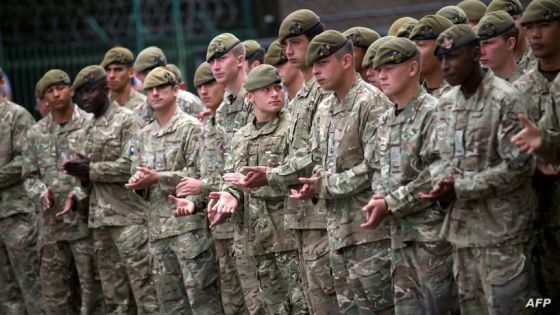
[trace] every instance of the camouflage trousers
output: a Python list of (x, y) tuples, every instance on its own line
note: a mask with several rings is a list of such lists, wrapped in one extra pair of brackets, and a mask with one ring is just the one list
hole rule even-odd
[(393, 314), (393, 294), (391, 274), (391, 253), (390, 240), (382, 240), (374, 242), (350, 246), (330, 252), (332, 270), (339, 308), (342, 314)]
[(536, 235), (535, 245), (533, 252), (534, 271), (536, 275), (536, 284), (541, 297), (551, 299), (552, 304), (543, 309), (543, 314), (560, 314), (560, 227), (540, 227)]
[(220, 287), (221, 297), (224, 313), (227, 315), (248, 314), (245, 304), (242, 290), (233, 251), (233, 239), (215, 239), (214, 242), (219, 269), (220, 277)]
[(254, 256), (257, 266), (257, 276), (262, 294), (268, 314), (309, 314), (300, 278), (301, 271), (300, 270), (297, 251), (288, 251)]
[(453, 248), (453, 272), (458, 288), (460, 308), (461, 314), (505, 314), (528, 314), (529, 310), (525, 308), (529, 295), (529, 274), (530, 262), (527, 256), (527, 243), (507, 246), (478, 248)]
[(325, 229), (307, 229), (303, 230), (295, 230), (296, 234), (296, 241), (298, 252), (304, 292), (310, 314), (325, 315), (331, 315), (340, 314), (336, 294), (333, 277), (331, 271), (327, 230)]
[(394, 300), (395, 314), (399, 315), (418, 314), (457, 314), (459, 310), (457, 295), (457, 289), (453, 277), (452, 269), (453, 263), (451, 254), (453, 249), (450, 243), (443, 241), (439, 242), (406, 242), (404, 247), (392, 250), (392, 271), (394, 286)]
[(257, 263), (253, 257), (245, 255), (243, 247), (244, 238), (243, 233), (243, 225), (234, 225), (234, 251), (235, 261), (246, 307), (250, 315), (265, 314), (265, 306), (262, 294), (259, 288), (259, 282), (257, 278)]
[[(89, 236), (78, 240), (51, 242), (43, 245), (40, 251), (40, 276), (43, 304), (44, 310), (46, 314), (70, 314), (78, 312), (81, 314), (101, 314), (103, 311), (103, 306), (101, 288), (94, 261), (93, 239)], [(73, 293), (77, 296), (80, 302), (79, 311), (72, 307), (73, 301), (72, 302)], [(72, 285), (76, 279), (79, 283), (79, 291), (74, 293)], [(77, 272), (74, 272), (74, 267)]]
[(39, 265), (37, 251), (37, 222), (35, 213), (21, 213), (0, 219), (0, 313), (5, 315), (16, 314), (41, 314), (41, 307), (40, 303), (41, 292), (39, 280)]
[(160, 311), (164, 314), (223, 314), (220, 296), (218, 289), (219, 273), (213, 252), (210, 246), (210, 241), (203, 229), (199, 229), (168, 238), (150, 241), (150, 252), (152, 256), (152, 270), (156, 291), (160, 306)]
[(129, 314), (133, 313), (144, 314), (150, 314), (157, 313), (158, 307), (153, 281), (150, 271), (150, 259), (148, 247), (148, 230), (146, 225), (132, 225), (128, 226), (109, 226), (93, 229), (94, 249), (107, 312), (117, 314)]

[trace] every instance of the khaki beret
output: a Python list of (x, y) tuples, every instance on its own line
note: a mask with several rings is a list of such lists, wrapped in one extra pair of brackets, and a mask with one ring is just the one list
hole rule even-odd
[(300, 9), (289, 14), (282, 22), (279, 28), (279, 33), (278, 38), (280, 41), (280, 43), (284, 43), (287, 38), (296, 37), (303, 34), (312, 29), (318, 26), (321, 22), (319, 16), (312, 11), (307, 9)]
[(469, 21), (467, 16), (465, 12), (460, 8), (456, 6), (447, 6), (442, 8), (435, 14), (441, 16), (442, 16), (448, 19), (454, 24), (468, 24)]
[(535, 0), (529, 4), (521, 20), (521, 25), (538, 22), (545, 21), (552, 21), (560, 19), (560, 1), (556, 0)]
[(38, 80), (35, 87), (35, 97), (39, 99), (42, 99), (43, 97), (43, 93), (44, 89), (42, 87), (43, 83), (42, 78)]
[(211, 70), (211, 66), (206, 61), (199, 66), (195, 72), (194, 77), (194, 87), (197, 88), (205, 84), (206, 84), (216, 80), (215, 79)]
[(241, 43), (239, 39), (234, 35), (230, 33), (223, 33), (213, 38), (210, 42), (207, 49), (206, 60), (208, 62), (215, 58), (223, 56), (236, 46)]
[(410, 40), (406, 38), (401, 37), (397, 37), (387, 41), (379, 47), (375, 56), (373, 63), (373, 67), (377, 69), (378, 68), (383, 65), (390, 64), (399, 64), (407, 61), (413, 58), (418, 53), (415, 43)]
[(497, 36), (515, 27), (515, 23), (513, 19), (506, 11), (501, 10), (488, 13), (481, 19), (475, 29), (475, 31), (480, 40), (486, 40)]
[(134, 61), (134, 56), (132, 52), (128, 49), (124, 47), (114, 47), (107, 51), (100, 65), (105, 68), (109, 65), (114, 64), (118, 64), (131, 65)]
[(167, 69), (163, 67), (156, 67), (148, 73), (143, 83), (143, 89), (146, 90), (155, 87), (163, 85), (173, 85), (176, 83), (176, 79), (173, 73)]
[(377, 52), (379, 48), (380, 47), (385, 43), (390, 40), (396, 38), (395, 36), (386, 36), (380, 38), (370, 45), (367, 50), (364, 56), (362, 63), (362, 67), (364, 68), (368, 68), (372, 66), (373, 66), (373, 62)]
[(254, 40), (246, 40), (242, 42), (242, 43), (245, 48), (245, 55), (246, 59), (247, 59), (254, 55), (257, 51), (261, 50), (264, 51), (264, 50), (258, 42)]
[(269, 85), (282, 82), (280, 75), (277, 69), (269, 64), (263, 64), (256, 67), (248, 74), (246, 79), (244, 83), (244, 88), (248, 91), (253, 91), (257, 89), (265, 87)]
[(174, 64), (167, 64), (164, 68), (172, 72), (175, 77), (177, 83), (182, 81), (182, 73), (180, 69)]
[(409, 38), (412, 40), (434, 40), (444, 31), (453, 25), (450, 20), (444, 17), (437, 15), (427, 15), (420, 19), (414, 28), (411, 32)]
[(397, 32), (396, 37), (403, 37), (408, 38), (410, 35), (410, 33), (417, 23), (418, 22), (408, 22), (410, 23), (405, 23)]
[(46, 89), (53, 85), (58, 84), (62, 84), (71, 85), (71, 81), (69, 75), (65, 71), (58, 69), (51, 69), (45, 73), (41, 79), (37, 82), (36, 91), (42, 98)]
[(465, 0), (456, 5), (458, 6), (457, 7), (461, 8), (466, 14), (469, 21), (474, 22), (479, 21), (485, 14), (487, 7), (482, 1), (478, 0)]
[(488, 5), (486, 10), (486, 14), (490, 13), (491, 12), (503, 10), (506, 11), (512, 16), (518, 15), (523, 13), (523, 7), (522, 3), (518, 0), (492, 0)]
[(437, 56), (445, 55), (449, 53), (472, 43), (480, 41), (473, 29), (467, 25), (463, 24), (457, 24), (449, 28), (439, 35), (436, 41), (436, 47), (433, 53)]
[(280, 44), (279, 40), (274, 40), (270, 45), (265, 55), (264, 59), (264, 63), (269, 64), (273, 66), (277, 66), (285, 63), (288, 61), (287, 57), (285, 53), (285, 48)]
[(388, 31), (388, 35), (391, 36), (396, 36), (400, 28), (405, 24), (413, 22), (417, 22), (417, 20), (411, 17), (401, 17), (393, 22)]
[(104, 68), (98, 65), (90, 65), (82, 69), (76, 76), (73, 83), (72, 87), (76, 90), (86, 86), (90, 86), (106, 78), (106, 74)]
[(347, 38), (341, 33), (337, 31), (333, 30), (327, 30), (316, 36), (313, 39), (309, 44), (308, 49), (306, 55), (306, 62), (307, 66), (311, 66), (314, 62), (332, 55), (345, 46), (345, 44), (349, 42)]
[(353, 46), (367, 49), (374, 41), (380, 38), (380, 35), (375, 31), (365, 27), (352, 27), (344, 32), (343, 35), (347, 38), (351, 40)]
[(150, 46), (141, 51), (138, 55), (134, 63), (133, 68), (138, 72), (143, 72), (154, 68), (160, 66), (164, 66), (167, 64), (167, 60), (162, 50), (155, 46)]

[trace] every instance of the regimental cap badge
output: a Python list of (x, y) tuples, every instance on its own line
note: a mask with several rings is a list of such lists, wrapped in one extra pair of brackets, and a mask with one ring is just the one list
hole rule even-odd
[(290, 24), (288, 28), (289, 32), (293, 35), (301, 34), (303, 32), (303, 28), (299, 22), (294, 22)]
[(326, 57), (330, 55), (331, 53), (331, 48), (332, 48), (330, 44), (323, 43), (318, 47), (317, 54), (320, 57)]

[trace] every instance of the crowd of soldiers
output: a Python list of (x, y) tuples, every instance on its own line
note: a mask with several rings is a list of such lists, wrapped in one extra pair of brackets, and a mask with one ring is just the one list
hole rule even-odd
[[(275, 40), (266, 51), (255, 40), (241, 41), (231, 33), (220, 34), (209, 42), (205, 62), (197, 68), (193, 82), (200, 98), (186, 91), (180, 70), (168, 62), (163, 51), (152, 45), (135, 57), (127, 47), (111, 47), (99, 65), (85, 66), (72, 81), (65, 71), (51, 68), (37, 83), (35, 92), (42, 119), (37, 123), (23, 107), (0, 98), (0, 314), (335, 314), (559, 314), (560, 308), (560, 181), (560, 0), (534, 0), (524, 9), (519, 0), (494, 0), (487, 6), (479, 0), (466, 0), (419, 19), (400, 17), (383, 37), (371, 29), (354, 26), (343, 33), (326, 29), (317, 14), (304, 8), (284, 17)], [(548, 298), (551, 304), (537, 310), (526, 305), (532, 298)]]

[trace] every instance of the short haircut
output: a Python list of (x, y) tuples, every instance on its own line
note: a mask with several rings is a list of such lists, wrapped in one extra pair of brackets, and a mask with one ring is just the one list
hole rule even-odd
[(514, 48), (514, 49), (517, 47), (518, 43), (518, 38), (519, 32), (518, 28), (514, 25), (513, 27), (501, 34), (499, 35), (504, 39), (502, 40), (506, 41), (511, 37), (513, 37), (516, 41)]
[(234, 57), (245, 56), (245, 48), (244, 46), (240, 41), (236, 46), (231, 49), (231, 51)]
[(260, 48), (254, 52), (254, 53), (249, 56), (246, 56), (246, 61), (250, 64), (257, 60), (262, 64), (264, 63), (264, 59), (265, 53), (264, 49)]
[[(337, 51), (334, 54), (337, 60), (343, 59), (342, 58), (343, 56), (347, 54), (353, 56), (353, 50), (354, 48), (352, 42), (349, 40), (347, 40), (345, 44)], [(354, 63), (353, 58), (352, 59), (352, 63)]]
[(307, 39), (310, 42), (316, 36), (325, 31), (325, 27), (323, 23), (321, 21), (314, 26), (308, 30), (303, 33), (303, 34)]

